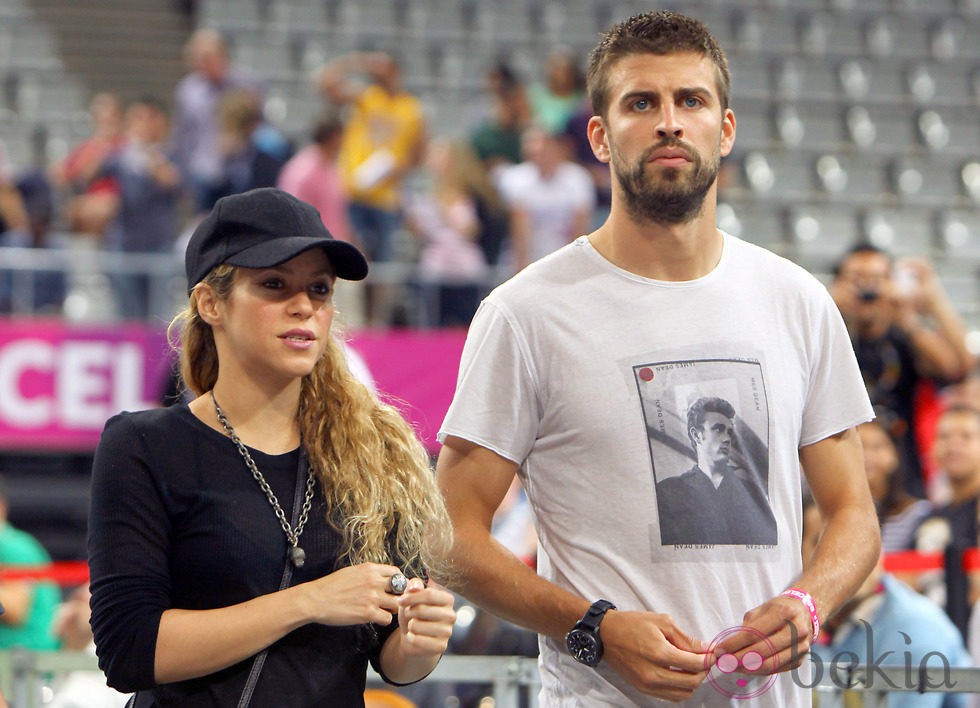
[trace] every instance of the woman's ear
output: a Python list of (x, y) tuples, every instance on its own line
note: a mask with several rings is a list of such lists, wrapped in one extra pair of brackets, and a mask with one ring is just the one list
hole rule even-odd
[(194, 296), (196, 300), (198, 315), (203, 321), (212, 326), (217, 325), (220, 321), (220, 301), (212, 287), (209, 285), (202, 283), (197, 285), (194, 291)]

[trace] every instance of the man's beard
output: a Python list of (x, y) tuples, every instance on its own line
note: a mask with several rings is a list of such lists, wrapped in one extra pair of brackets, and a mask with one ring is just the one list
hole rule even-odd
[(694, 150), (685, 150), (693, 163), (693, 170), (689, 178), (685, 179), (679, 168), (664, 168), (658, 180), (660, 184), (653, 184), (653, 179), (646, 174), (649, 157), (653, 152), (664, 148), (681, 147), (682, 143), (675, 139), (667, 139), (645, 151), (638, 162), (630, 169), (620, 162), (613, 152), (612, 167), (624, 196), (627, 210), (637, 221), (646, 221), (664, 225), (674, 225), (689, 222), (701, 213), (706, 195), (717, 178), (720, 168), (720, 157), (715, 157), (711, 163), (706, 163)]

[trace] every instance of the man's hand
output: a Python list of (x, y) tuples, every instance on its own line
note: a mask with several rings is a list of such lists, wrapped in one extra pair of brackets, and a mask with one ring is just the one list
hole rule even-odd
[(704, 680), (714, 661), (713, 657), (707, 654), (705, 645), (682, 632), (669, 615), (644, 612), (609, 611), (602, 622), (600, 632), (604, 647), (603, 660), (622, 677), (643, 693), (673, 701), (688, 699)]
[(715, 650), (716, 657), (725, 654), (732, 654), (741, 661), (745, 655), (755, 651), (763, 659), (756, 673), (770, 674), (791, 670), (801, 665), (810, 648), (812, 642), (813, 626), (808, 610), (798, 598), (780, 595), (745, 613), (742, 623), (745, 631), (734, 632), (719, 643)]

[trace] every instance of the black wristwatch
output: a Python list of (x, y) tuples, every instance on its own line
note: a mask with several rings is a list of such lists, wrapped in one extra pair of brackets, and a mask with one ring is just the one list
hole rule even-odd
[(609, 609), (617, 609), (611, 602), (601, 599), (593, 603), (584, 616), (565, 637), (566, 645), (571, 656), (581, 663), (591, 667), (597, 666), (603, 656), (603, 644), (599, 636), (599, 626), (605, 614)]

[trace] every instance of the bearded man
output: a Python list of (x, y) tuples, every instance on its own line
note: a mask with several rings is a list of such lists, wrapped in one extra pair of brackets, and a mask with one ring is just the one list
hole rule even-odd
[[(732, 699), (766, 696), (766, 705), (809, 706), (808, 679), (792, 680), (824, 620), (859, 587), (879, 556), (878, 528), (855, 426), (874, 416), (843, 321), (825, 287), (802, 269), (776, 255), (721, 231), (716, 226), (717, 174), (735, 141), (736, 119), (729, 103), (729, 71), (724, 53), (702, 23), (673, 11), (640, 14), (612, 27), (591, 54), (588, 78), (594, 112), (587, 129), (593, 153), (612, 170), (612, 206), (604, 225), (527, 267), (488, 296), (469, 329), (454, 400), (442, 427), (437, 476), (455, 526), (456, 590), (499, 617), (540, 633), (542, 706), (634, 706), (681, 700), (690, 705), (731, 705)], [(702, 397), (728, 400), (752, 433), (741, 450), (776, 523), (764, 543), (679, 543), (663, 532), (674, 523), (658, 501), (657, 482), (690, 458), (689, 426), (680, 412)], [(537, 574), (492, 539), (491, 518), (515, 475), (519, 475), (534, 513), (541, 546)], [(801, 568), (801, 467), (826, 524), (811, 564)]]

